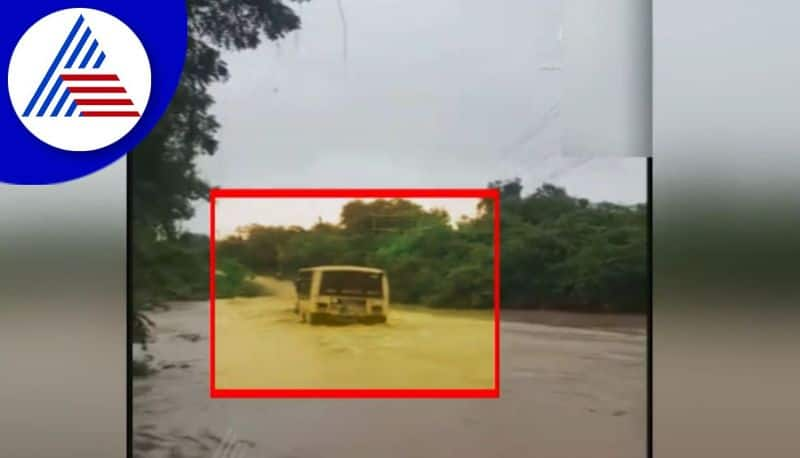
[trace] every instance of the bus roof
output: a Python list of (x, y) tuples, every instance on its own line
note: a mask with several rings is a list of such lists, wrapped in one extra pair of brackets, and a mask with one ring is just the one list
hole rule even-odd
[(298, 269), (300, 272), (307, 271), (320, 271), (324, 272), (329, 271), (350, 271), (370, 273), (385, 273), (382, 269), (375, 268), (362, 266), (342, 265), (325, 265), (321, 266), (316, 266), (305, 268)]

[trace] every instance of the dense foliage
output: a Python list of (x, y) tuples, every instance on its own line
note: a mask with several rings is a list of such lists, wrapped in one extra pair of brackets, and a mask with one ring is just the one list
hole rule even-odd
[[(493, 280), (492, 211), (490, 201), (480, 203), (478, 217), (450, 224), (448, 214), (441, 210), (427, 211), (414, 203), (403, 200), (380, 200), (372, 202), (352, 201), (342, 209), (340, 222), (335, 225), (321, 223), (310, 229), (253, 225), (241, 228), (238, 234), (219, 242), (217, 252), (222, 259), (235, 259), (255, 273), (291, 277), (297, 268), (323, 264), (346, 264), (369, 265), (386, 269), (391, 276), (393, 301), (444, 307), (492, 307)], [(568, 195), (564, 189), (546, 184), (524, 198), (519, 180), (490, 183), (501, 191), (502, 238), (501, 251), (501, 294), (503, 307), (645, 312), (649, 303), (648, 288), (646, 205), (623, 206), (606, 203), (594, 204)]]
[(218, 242), (217, 252), (220, 258), (235, 258), (255, 273), (281, 276), (291, 278), (298, 268), (326, 264), (349, 264), (377, 266), (388, 270), (392, 283), (393, 301), (453, 307), (487, 307), (492, 305), (492, 221), (487, 218), (459, 222), (457, 228), (450, 225), (447, 213), (441, 210), (428, 211), (411, 201), (398, 200), (352, 201), (343, 207), (340, 224), (334, 225), (321, 223), (308, 230), (296, 227), (270, 227), (254, 225), (240, 229), (240, 234)]
[(181, 81), (167, 111), (151, 134), (128, 156), (131, 185), (129, 192), (131, 202), (133, 247), (132, 258), (134, 329), (137, 340), (146, 334), (147, 323), (138, 311), (171, 297), (195, 293), (195, 286), (181, 284), (180, 279), (187, 266), (195, 262), (196, 252), (191, 241), (182, 239), (177, 223), (193, 216), (192, 200), (207, 199), (208, 185), (198, 176), (194, 160), (197, 156), (215, 154), (217, 147), (215, 136), (219, 125), (209, 110), (214, 102), (208, 90), (212, 83), (225, 81), (228, 76), (227, 65), (220, 57), (223, 50), (254, 49), (263, 39), (276, 40), (300, 26), (299, 19), (283, 0), (187, 0), (189, 34), (187, 55)]
[(566, 308), (594, 311), (646, 312), (649, 304), (647, 206), (643, 204), (632, 206), (624, 206), (607, 203), (594, 203), (568, 195), (564, 189), (546, 184), (524, 198), (519, 180), (505, 182), (495, 182), (491, 186), (500, 187), (502, 196), (501, 219), (502, 248), (501, 263), (501, 294), (503, 307), (546, 308)]

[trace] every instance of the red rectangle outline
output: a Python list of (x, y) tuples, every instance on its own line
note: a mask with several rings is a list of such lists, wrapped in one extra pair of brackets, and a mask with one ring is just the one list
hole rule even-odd
[[(500, 328), (500, 199), (499, 190), (482, 188), (470, 189), (293, 189), (251, 189), (213, 188), (210, 192), (210, 209), (209, 292), (210, 310), (209, 315), (210, 398), (499, 398), (500, 382)], [(221, 198), (480, 198), (493, 200), (494, 302), (494, 387), (486, 389), (218, 389), (215, 385), (215, 285), (216, 274), (215, 237), (216, 231), (215, 212), (216, 200)]]

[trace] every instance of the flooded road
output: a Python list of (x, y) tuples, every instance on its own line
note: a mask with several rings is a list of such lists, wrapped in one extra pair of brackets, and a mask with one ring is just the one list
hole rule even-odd
[(294, 295), (291, 283), (262, 279), (275, 295), (268, 297), (219, 300), (216, 305), (216, 380), (217, 388), (454, 388), (476, 388), (489, 389), (493, 387), (493, 311), (451, 311), (399, 308), (392, 310), (387, 324), (371, 325), (354, 323), (343, 326), (313, 326), (301, 323), (292, 310)]
[[(646, 456), (646, 337), (641, 333), (621, 333), (511, 322), (501, 322), (501, 398), (477, 400), (287, 399), (210, 399), (208, 363), (208, 303), (190, 301), (150, 315), (157, 325), (155, 342), (148, 348), (158, 372), (148, 377), (134, 379), (134, 456), (145, 458), (213, 457), (218, 458), (281, 458), (442, 457), (475, 458), (496, 457), (641, 458)], [(436, 367), (436, 356), (418, 367), (416, 374), (391, 377), (381, 375), (379, 362), (359, 363), (352, 355), (414, 353), (436, 340), (433, 336), (452, 326), (461, 327), (452, 334), (463, 336), (492, 322), (477, 316), (402, 311), (396, 324), (387, 326), (315, 327), (295, 323), (287, 305), (257, 308), (254, 301), (262, 298), (219, 302), (218, 339), (227, 341), (218, 347), (218, 384), (294, 384), (301, 380), (327, 381), (334, 386), (353, 383), (352, 371), (367, 363), (371, 372), (357, 379), (377, 384), (393, 380), (457, 382), (468, 385), (485, 382), (479, 369), (483, 355), (451, 372)], [(297, 346), (317, 352), (293, 371), (264, 370), (295, 362), (297, 355), (285, 348)], [(461, 337), (439, 354), (449, 354), (462, 345), (482, 355), (482, 342), (471, 343)], [(345, 362), (346, 369), (336, 370), (337, 364), (317, 371), (314, 358), (323, 357)], [(428, 343), (420, 347), (409, 346), (399, 334), (407, 332)], [(291, 361), (281, 361), (281, 355), (291, 355)], [(402, 358), (394, 355), (395, 368)], [(273, 338), (264, 328), (274, 329)], [(257, 345), (266, 339), (271, 345)]]

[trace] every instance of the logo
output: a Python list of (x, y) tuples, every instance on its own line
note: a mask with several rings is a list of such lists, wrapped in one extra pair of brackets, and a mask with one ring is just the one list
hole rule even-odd
[(18, 118), (28, 131), (44, 143), (58, 149), (73, 152), (95, 151), (116, 143), (134, 129), (147, 108), (151, 92), (151, 70), (149, 58), (141, 41), (127, 25), (112, 15), (95, 9), (75, 8), (61, 10), (46, 16), (35, 23), (26, 31), (15, 47), (8, 67), (8, 89), (13, 108)]
[[(13, 3), (0, 17), (0, 57), (7, 75), (7, 91), (0, 90), (0, 128), (4, 147), (0, 149), (0, 183), (20, 185), (48, 185), (67, 182), (91, 175), (113, 164), (130, 152), (134, 153), (163, 117), (178, 87), (187, 55), (188, 23), (186, 0), (81, 0), (79, 9), (71, 0), (33, 0)], [(153, 155), (164, 140), (160, 136), (149, 150)]]

